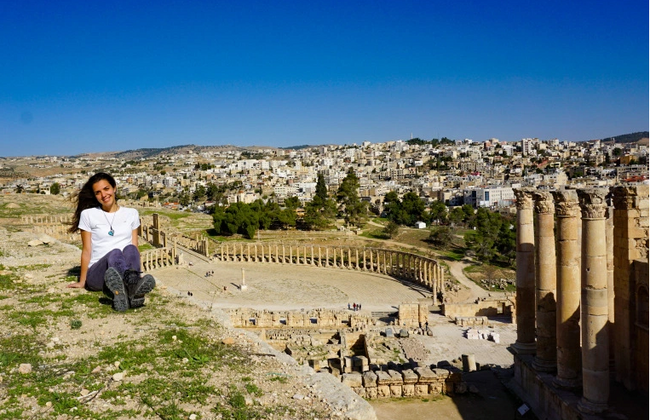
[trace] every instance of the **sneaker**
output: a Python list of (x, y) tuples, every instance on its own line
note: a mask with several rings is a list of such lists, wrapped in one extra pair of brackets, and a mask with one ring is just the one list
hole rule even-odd
[(153, 276), (149, 274), (144, 275), (141, 279), (136, 271), (137, 277), (138, 275), (136, 283), (132, 283), (132, 278), (127, 284), (128, 296), (129, 304), (131, 308), (135, 308), (140, 307), (144, 305), (145, 298), (145, 294), (151, 292), (155, 287), (155, 280)]
[(104, 282), (109, 295), (113, 300), (112, 306), (115, 311), (122, 312), (126, 311), (129, 307), (128, 296), (122, 277), (116, 269), (112, 267), (109, 267), (104, 276)]

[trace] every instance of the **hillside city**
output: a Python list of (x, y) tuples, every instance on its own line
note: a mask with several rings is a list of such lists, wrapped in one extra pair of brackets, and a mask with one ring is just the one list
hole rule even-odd
[[(351, 167), (359, 181), (359, 197), (379, 215), (385, 194), (394, 191), (400, 196), (411, 191), (417, 193), (427, 205), (439, 200), (449, 206), (469, 205), (497, 210), (514, 206), (513, 188), (531, 186), (547, 188), (605, 186), (621, 183), (647, 183), (648, 165), (648, 138), (646, 133), (638, 133), (641, 140), (618, 144), (615, 139), (578, 142), (529, 138), (516, 142), (503, 142), (493, 138), (486, 141), (438, 139), (427, 141), (418, 138), (377, 143), (365, 142), (360, 144), (311, 146), (291, 149), (264, 147), (206, 146), (182, 146), (165, 149), (145, 149), (149, 155), (137, 151), (69, 156), (0, 157), (0, 189), (2, 193), (23, 192), (69, 195), (81, 188), (90, 173), (102, 170), (113, 174), (118, 181), (122, 196), (176, 209), (192, 211), (208, 211), (209, 206), (272, 200), (280, 204), (288, 197), (296, 197), (303, 205), (313, 199), (319, 174), (323, 177), (330, 192), (336, 191)], [(221, 186), (218, 195), (211, 186)]]

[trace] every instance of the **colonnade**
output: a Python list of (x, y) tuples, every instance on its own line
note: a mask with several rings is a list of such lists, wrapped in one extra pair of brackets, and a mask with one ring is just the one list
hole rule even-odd
[[(627, 360), (632, 358), (630, 352), (618, 349), (630, 342), (629, 337), (622, 337), (621, 343), (613, 339), (610, 324), (616, 322), (617, 335), (631, 334), (629, 326), (621, 325), (623, 331), (618, 333), (619, 321), (629, 317), (629, 308), (619, 308), (616, 299), (617, 287), (614, 278), (617, 270), (630, 270), (631, 260), (634, 256), (647, 259), (647, 227), (643, 230), (642, 213), (629, 213), (630, 201), (625, 197), (632, 195), (638, 198), (638, 190), (634, 188), (598, 188), (554, 191), (550, 192), (525, 188), (515, 190), (517, 209), (517, 297), (516, 302), (517, 324), (517, 339), (513, 346), (519, 356), (533, 355), (531, 365), (535, 371), (555, 373), (554, 386), (583, 391), (577, 409), (585, 413), (600, 413), (607, 409), (610, 390), (610, 352), (621, 353), (614, 367), (630, 374)], [(639, 242), (630, 237), (630, 226), (642, 225), (633, 235), (646, 240)], [(647, 186), (639, 190), (645, 197), (645, 216), (647, 221)], [(620, 288), (629, 283), (629, 274), (622, 273)], [(621, 237), (620, 249), (615, 253), (614, 237)], [(614, 212), (626, 208), (626, 213), (614, 217)], [(609, 207), (612, 197), (616, 210)], [(625, 296), (629, 305), (629, 291)], [(640, 201), (636, 200), (634, 205), (639, 206)]]
[(368, 248), (298, 245), (279, 243), (224, 243), (211, 255), (218, 260), (225, 261), (272, 263), (294, 265), (308, 265), (317, 267), (345, 269), (378, 273), (408, 280), (422, 285), (430, 289), (435, 297), (444, 290), (444, 271), (441, 265), (433, 259), (410, 253), (384, 249)]
[(25, 224), (34, 225), (64, 224), (72, 222), (72, 217), (68, 214), (63, 215), (21, 215), (21, 222)]

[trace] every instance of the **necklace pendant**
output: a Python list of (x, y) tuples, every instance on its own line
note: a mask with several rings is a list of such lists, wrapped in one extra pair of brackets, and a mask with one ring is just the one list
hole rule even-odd
[(108, 232), (109, 236), (114, 236), (114, 230), (110, 229), (112, 230), (108, 230), (110, 231)]

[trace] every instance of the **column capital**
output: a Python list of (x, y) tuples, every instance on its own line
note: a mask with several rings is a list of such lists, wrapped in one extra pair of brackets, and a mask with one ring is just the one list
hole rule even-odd
[(577, 191), (583, 218), (590, 219), (595, 219), (606, 218), (607, 206), (606, 198), (608, 193), (607, 189), (601, 188), (592, 188), (588, 189), (580, 189)]
[(532, 193), (536, 213), (548, 213), (553, 214), (554, 210), (553, 196), (550, 192), (546, 191), (536, 191)]
[(558, 191), (553, 191), (552, 194), (554, 198), (555, 202), (555, 212), (557, 216), (572, 217), (578, 217), (579, 205), (578, 198), (577, 194), (575, 190), (560, 190)]
[[(638, 187), (634, 186), (615, 186), (610, 189), (612, 195), (613, 201), (614, 206), (616, 210), (630, 210), (634, 208), (637, 202), (637, 198), (644, 193), (639, 194)], [(645, 191), (645, 195), (647, 198), (647, 188)]]
[(518, 210), (532, 209), (533, 205), (533, 199), (532, 195), (535, 190), (531, 188), (522, 188), (518, 189), (513, 190), (516, 197), (516, 206)]

